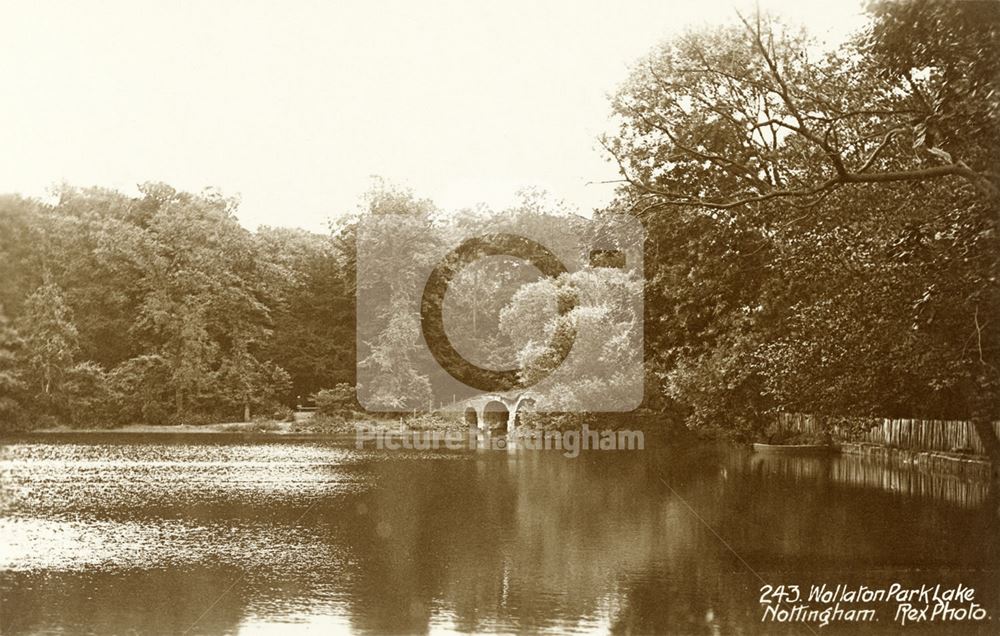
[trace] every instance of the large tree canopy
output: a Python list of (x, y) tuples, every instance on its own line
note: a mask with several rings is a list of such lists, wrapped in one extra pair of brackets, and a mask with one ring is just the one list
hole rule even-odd
[(839, 416), (878, 415), (973, 418), (982, 434), (991, 437), (984, 421), (997, 415), (1000, 355), (994, 318), (1000, 310), (997, 229), (998, 90), (1000, 6), (995, 3), (872, 3), (870, 27), (837, 50), (821, 50), (806, 34), (765, 15), (743, 16), (732, 26), (691, 32), (660, 46), (641, 62), (612, 101), (620, 128), (603, 142), (620, 169), (624, 183), (618, 205), (642, 215), (648, 229), (650, 363), (663, 395), (688, 409), (691, 424), (753, 436), (776, 411), (799, 410)]
[[(613, 102), (622, 123), (618, 134), (604, 140), (628, 184), (660, 203), (729, 209), (783, 197), (789, 206), (809, 206), (846, 184), (879, 184), (959, 177), (988, 195), (995, 195), (1000, 178), (996, 171), (997, 73), (999, 9), (995, 3), (948, 3), (959, 17), (943, 12), (939, 4), (903, 3), (905, 11), (946, 28), (951, 38), (966, 38), (956, 50), (930, 46), (904, 52), (892, 49), (893, 36), (908, 44), (925, 26), (910, 15), (899, 18), (900, 9), (874, 5), (878, 16), (870, 33), (834, 51), (821, 51), (807, 35), (760, 13), (736, 25), (687, 34), (658, 48), (641, 64)], [(987, 26), (974, 30), (960, 26), (977, 19)]]

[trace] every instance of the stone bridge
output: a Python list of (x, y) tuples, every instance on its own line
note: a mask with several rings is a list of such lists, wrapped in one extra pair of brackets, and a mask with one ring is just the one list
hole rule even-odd
[(518, 422), (517, 417), (522, 406), (535, 403), (535, 398), (531, 393), (517, 392), (485, 394), (468, 399), (463, 402), (464, 406), (465, 420), (469, 428), (487, 432), (496, 432), (500, 430), (509, 433), (515, 430)]

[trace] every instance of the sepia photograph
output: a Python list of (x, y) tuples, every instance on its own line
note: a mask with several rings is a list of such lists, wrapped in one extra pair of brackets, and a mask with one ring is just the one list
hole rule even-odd
[(0, 635), (258, 635), (325, 634), (1000, 635), (1000, 0), (85, 0), (0, 1)]

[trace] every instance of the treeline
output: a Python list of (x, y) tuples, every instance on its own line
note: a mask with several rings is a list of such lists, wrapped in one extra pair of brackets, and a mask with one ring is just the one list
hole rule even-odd
[[(360, 368), (364, 373), (366, 402), (378, 410), (425, 410), (442, 405), (441, 382), (452, 381), (430, 358), (412, 305), (421, 266), (441, 255), (436, 251), (470, 226), (483, 233), (502, 231), (515, 221), (563, 254), (578, 248), (574, 240), (601, 226), (574, 215), (542, 193), (526, 189), (515, 207), (498, 212), (481, 209), (447, 213), (408, 192), (378, 181), (366, 195), (359, 214), (345, 216), (324, 234), (268, 227), (251, 232), (238, 225), (236, 201), (210, 191), (192, 195), (155, 182), (141, 185), (137, 198), (104, 189), (62, 188), (54, 205), (14, 196), (0, 197), (0, 259), (2, 263), (0, 359), (1, 421), (7, 430), (55, 425), (106, 426), (129, 423), (198, 423), (288, 416), (290, 407), (311, 401), (338, 413), (361, 408), (354, 396)], [(641, 384), (641, 349), (627, 338), (641, 318), (625, 300), (641, 298), (641, 281), (612, 269), (567, 274), (559, 280), (537, 280), (526, 269), (487, 259), (482, 266), (465, 271), (448, 286), (445, 305), (456, 346), (482, 366), (517, 367), (525, 378), (539, 373), (550, 360), (558, 320), (577, 323), (575, 348), (588, 351), (573, 367), (548, 406), (563, 411), (598, 391), (612, 400), (616, 384)], [(408, 234), (373, 233), (366, 246), (378, 265), (357, 281), (357, 224), (363, 216), (382, 217), (392, 226), (405, 224)], [(554, 308), (569, 287), (578, 301), (571, 315), (562, 317)], [(356, 293), (368, 294), (369, 312), (356, 317)]]
[(100, 425), (141, 422), (157, 423), (239, 419), (254, 413), (270, 414), (317, 390), (353, 380), (353, 291), (349, 264), (353, 249), (344, 238), (296, 230), (263, 228), (254, 234), (241, 227), (234, 216), (236, 202), (214, 193), (188, 194), (161, 184), (144, 184), (137, 198), (102, 189), (62, 188), (54, 206), (14, 196), (0, 198), (0, 325), (0, 417), (5, 428), (34, 427), (47, 424)]

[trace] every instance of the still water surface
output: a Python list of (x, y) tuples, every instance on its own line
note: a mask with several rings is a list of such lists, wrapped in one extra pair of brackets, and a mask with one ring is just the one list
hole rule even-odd
[[(633, 452), (586, 452), (572, 460), (555, 451), (357, 451), (351, 441), (285, 441), (211, 437), (107, 436), (7, 439), (0, 452), (0, 633), (182, 634), (328, 632), (608, 632), (703, 634), (812, 633), (802, 625), (762, 624), (758, 590), (762, 584), (964, 584), (976, 587), (976, 598), (1000, 619), (1000, 531), (995, 502), (983, 484), (876, 464), (861, 458), (765, 457), (727, 446), (666, 446)], [(936, 628), (935, 633), (997, 633), (997, 621)], [(888, 614), (867, 629), (885, 634), (893, 618)]]

